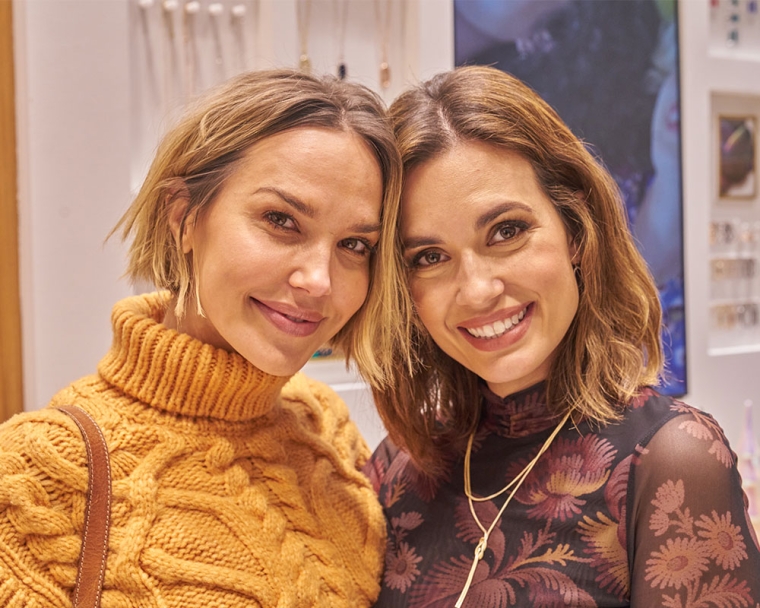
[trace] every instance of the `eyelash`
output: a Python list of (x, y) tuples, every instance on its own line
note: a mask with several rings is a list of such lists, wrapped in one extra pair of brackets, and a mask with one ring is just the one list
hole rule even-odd
[(489, 245), (498, 234), (503, 230), (508, 228), (514, 231), (513, 235), (509, 237), (506, 237), (502, 240), (496, 242), (503, 242), (510, 241), (518, 237), (528, 229), (529, 225), (525, 222), (521, 221), (509, 220), (496, 225), (494, 229), (491, 237), (489, 240)]
[(427, 256), (433, 254), (443, 257), (443, 253), (433, 250), (423, 250), (414, 255), (410, 262), (408, 264), (408, 268), (411, 270), (423, 268), (430, 268), (436, 265), (441, 262), (434, 262), (427, 264), (420, 264), (420, 261)]
[[(509, 220), (496, 225), (489, 240), (489, 245), (507, 242), (517, 238), (529, 228), (528, 223), (521, 221)], [(446, 255), (436, 250), (423, 250), (414, 255), (408, 265), (409, 269), (430, 268), (440, 263), (440, 259)], [(508, 228), (514, 231), (513, 235), (495, 243), (492, 241), (501, 231)], [(420, 261), (430, 254), (434, 254), (439, 256), (439, 261), (426, 264), (420, 264)]]
[[(375, 253), (376, 246), (372, 245), (368, 240), (356, 237), (345, 239), (339, 242), (343, 248), (350, 253), (362, 257)], [(278, 230), (290, 231), (297, 230), (297, 224), (294, 217), (286, 213), (278, 211), (270, 211), (265, 213), (265, 217), (272, 227)], [(363, 250), (359, 251), (346, 245), (351, 241), (364, 246)], [(282, 225), (282, 221), (291, 221), (294, 227), (287, 227)]]
[[(374, 253), (376, 248), (368, 240), (354, 237), (353, 238), (343, 239), (341, 242), (345, 249), (351, 253), (363, 257), (365, 257)], [(361, 251), (358, 251), (345, 246), (347, 242), (351, 241), (362, 244), (365, 248)]]
[[(270, 225), (276, 229), (283, 230), (292, 230), (297, 229), (297, 224), (294, 218), (289, 214), (277, 211), (269, 211), (264, 214), (265, 219), (270, 223)], [(287, 227), (278, 222), (277, 220), (283, 220), (292, 222), (295, 227)]]

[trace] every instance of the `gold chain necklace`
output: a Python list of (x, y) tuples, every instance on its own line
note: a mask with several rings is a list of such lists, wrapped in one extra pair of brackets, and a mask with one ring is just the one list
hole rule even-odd
[[(470, 465), (472, 448), (475, 432), (470, 435), (465, 455), (464, 466), (464, 489), (467, 497), (470, 510), (474, 520), (483, 533), (474, 551), (474, 559), (464, 587), (454, 607), (461, 608), (472, 582), (477, 565), (484, 555), (489, 537), (506, 508), (539, 459), (547, 450), (561, 429), (570, 417), (570, 411), (562, 419), (552, 433), (547, 439), (537, 454), (511, 482), (497, 492), (485, 497), (477, 497), (473, 495), (471, 487)], [(483, 502), (492, 500), (509, 490), (513, 485), (514, 487), (487, 530), (477, 516), (474, 507), (474, 502)]]

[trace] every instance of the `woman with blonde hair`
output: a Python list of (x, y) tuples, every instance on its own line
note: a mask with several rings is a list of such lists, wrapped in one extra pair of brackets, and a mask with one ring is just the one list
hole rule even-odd
[(366, 467), (385, 509), (389, 537), (382, 591), (376, 606), (503, 608), (507, 606), (760, 606), (760, 551), (748, 515), (734, 456), (718, 423), (710, 416), (654, 390), (662, 370), (661, 313), (655, 285), (627, 229), (622, 202), (614, 181), (537, 93), (513, 77), (490, 67), (465, 67), (439, 75), (400, 96), (390, 108), (404, 167), (404, 184), (398, 220), (397, 253), (387, 273), (405, 275), (405, 289), (395, 301), (399, 318), (392, 335), (381, 330), (377, 341), (389, 382), (375, 388), (376, 402), (389, 434)]
[[(110, 455), (113, 492), (102, 596), (102, 607), (354, 607), (371, 605), (378, 593), (385, 534), (381, 508), (360, 469), (370, 454), (343, 404), (329, 388), (297, 373), (315, 351), (331, 340), (369, 372), (379, 369), (369, 339), (367, 320), (383, 316), (383, 301), (394, 287), (375, 274), (375, 251), (387, 248), (381, 229), (386, 217), (395, 217), (402, 169), (386, 112), (379, 98), (361, 85), (281, 70), (242, 74), (198, 102), (163, 139), (143, 186), (116, 229), (131, 240), (128, 275), (137, 282), (152, 281), (161, 292), (125, 298), (113, 308), (113, 344), (93, 375), (75, 382), (54, 396), (51, 406), (74, 404), (100, 426)], [(54, 407), (16, 416), (0, 427), (0, 605), (23, 608), (60, 608), (72, 605), (84, 527), (90, 512), (85, 444), (74, 422)], [(99, 572), (83, 572), (84, 582)]]

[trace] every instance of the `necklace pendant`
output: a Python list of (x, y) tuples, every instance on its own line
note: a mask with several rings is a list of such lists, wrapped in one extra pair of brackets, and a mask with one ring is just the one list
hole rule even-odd
[(337, 74), (339, 79), (344, 81), (347, 77), (347, 68), (346, 63), (342, 62), (338, 65)]
[(299, 67), (300, 71), (306, 74), (311, 74), (311, 62), (307, 54), (302, 54), (299, 59)]
[(390, 67), (388, 63), (384, 61), (380, 65), (380, 83), (382, 88), (386, 89), (390, 86), (391, 82), (391, 72)]
[(471, 567), (464, 587), (455, 605), (455, 608), (461, 608), (462, 605), (466, 597), (473, 580), (476, 569), (479, 562), (483, 557), (487, 547), (488, 537), (488, 532), (486, 535), (480, 539), (474, 552), (473, 562)]

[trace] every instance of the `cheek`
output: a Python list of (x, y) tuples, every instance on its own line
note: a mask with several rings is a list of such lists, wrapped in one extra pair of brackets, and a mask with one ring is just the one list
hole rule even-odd
[(438, 317), (441, 317), (445, 308), (445, 304), (442, 298), (442, 294), (437, 294), (435, 289), (429, 284), (424, 284), (420, 281), (410, 280), (410, 292), (415, 309), (420, 319), (425, 326), (431, 333), (435, 333)]
[(369, 286), (369, 266), (362, 268), (357, 268), (354, 270), (343, 270), (336, 274), (333, 279), (333, 292), (336, 305), (344, 316), (348, 318), (357, 312), (361, 307), (367, 298)]

